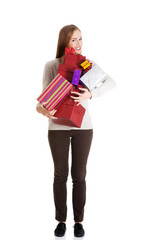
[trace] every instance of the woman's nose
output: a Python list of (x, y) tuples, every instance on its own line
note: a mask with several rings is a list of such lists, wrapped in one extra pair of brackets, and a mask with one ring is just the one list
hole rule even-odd
[(80, 42), (81, 41), (77, 40), (76, 45), (79, 46), (80, 46)]

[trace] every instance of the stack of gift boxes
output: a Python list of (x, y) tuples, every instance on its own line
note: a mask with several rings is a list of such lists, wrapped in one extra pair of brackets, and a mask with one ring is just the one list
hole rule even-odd
[(83, 87), (91, 90), (98, 85), (98, 83), (103, 81), (105, 78), (105, 73), (96, 64), (93, 68), (91, 63), (87, 60), (85, 56), (75, 54), (74, 48), (65, 48), (65, 60), (64, 64), (59, 64), (58, 72), (54, 79), (50, 83), (44, 90), (37, 99), (41, 103), (46, 101), (45, 108), (50, 111), (56, 108), (57, 112), (53, 115), (58, 119), (52, 119), (53, 122), (57, 124), (69, 126), (76, 127), (80, 128), (82, 123), (83, 118), (85, 113), (85, 108), (81, 104), (77, 104), (71, 97), (71, 91), (74, 90), (74, 92), (81, 92), (78, 87)]

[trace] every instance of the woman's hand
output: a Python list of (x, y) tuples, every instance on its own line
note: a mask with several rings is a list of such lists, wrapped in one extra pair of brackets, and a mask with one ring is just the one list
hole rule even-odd
[(80, 87), (78, 88), (84, 92), (82, 93), (72, 91), (71, 93), (74, 93), (80, 96), (77, 97), (71, 96), (71, 98), (76, 99), (74, 101), (79, 103), (76, 105), (79, 105), (83, 100), (88, 99), (92, 97), (92, 95), (90, 91), (87, 90), (89, 89), (84, 88), (80, 88)]
[(53, 109), (52, 111), (47, 110), (44, 106), (46, 103), (47, 102), (41, 102), (43, 103), (39, 103), (36, 108), (37, 112), (38, 112), (51, 119), (57, 119), (57, 117), (53, 117), (53, 116), (56, 112), (58, 110)]

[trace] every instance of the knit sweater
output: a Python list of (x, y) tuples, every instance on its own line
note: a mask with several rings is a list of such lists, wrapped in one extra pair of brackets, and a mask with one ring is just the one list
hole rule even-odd
[[(103, 94), (105, 93), (116, 86), (116, 84), (112, 78), (107, 74), (106, 73), (106, 77), (102, 84), (99, 86), (90, 91), (92, 95), (93, 96), (89, 99), (87, 99), (83, 100), (80, 104), (86, 109), (82, 122), (82, 123), (80, 128), (76, 127), (72, 127), (53, 123), (51, 119), (48, 119), (48, 130), (66, 130), (77, 129), (81, 130), (86, 129), (93, 129), (93, 125), (91, 116), (89, 112), (88, 103), (88, 101), (92, 101), (92, 98), (99, 97)], [(49, 61), (45, 64), (43, 76), (43, 89), (41, 90), (44, 90), (47, 86), (53, 79), (57, 74), (60, 61), (59, 57), (58, 59), (57, 57), (56, 59)], [(91, 60), (88, 61), (92, 62), (92, 66), (94, 66), (96, 63)]]

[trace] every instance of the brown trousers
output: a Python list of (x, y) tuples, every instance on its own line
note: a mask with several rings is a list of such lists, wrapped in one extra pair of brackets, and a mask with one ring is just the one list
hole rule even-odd
[(67, 181), (69, 168), (68, 165), (68, 158), (70, 142), (71, 142), (71, 175), (73, 184), (72, 195), (72, 199), (74, 218), (74, 222), (79, 222), (83, 221), (84, 213), (84, 209), (86, 198), (86, 179), (85, 181), (86, 173), (86, 169), (87, 161), (90, 149), (93, 136), (93, 129), (80, 130), (79, 129), (75, 130), (48, 130), (48, 138), (51, 151), (53, 159), (54, 167), (54, 175), (53, 190), (55, 206), (56, 211), (55, 214), (55, 219), (59, 221), (66, 221), (67, 213), (67, 207), (66, 203), (67, 197), (67, 189), (66, 185)]

